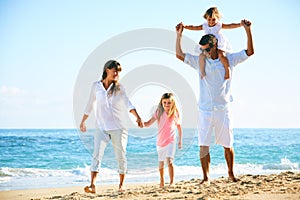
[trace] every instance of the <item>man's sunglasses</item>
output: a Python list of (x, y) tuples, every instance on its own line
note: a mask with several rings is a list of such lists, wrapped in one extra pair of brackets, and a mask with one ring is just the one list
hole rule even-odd
[(210, 52), (210, 51), (212, 47), (209, 47), (205, 49), (200, 48), (201, 51), (204, 52), (202, 51)]

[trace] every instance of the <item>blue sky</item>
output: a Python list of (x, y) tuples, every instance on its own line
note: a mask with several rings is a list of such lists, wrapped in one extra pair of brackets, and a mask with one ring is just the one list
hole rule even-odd
[[(206, 0), (196, 1), (189, 0), (185, 1), (158, 0), (146, 1), (131, 0), (125, 1), (63, 1), (57, 0), (31, 1), (1, 0), (0, 6), (0, 128), (75, 128), (73, 113), (73, 92), (77, 76), (83, 64), (88, 57), (99, 45), (113, 37), (128, 31), (145, 28), (159, 28), (173, 31), (176, 24), (181, 21), (186, 24), (200, 24), (204, 22), (202, 16), (206, 9), (212, 6), (217, 6), (223, 15), (222, 21), (226, 23), (237, 22), (245, 18), (253, 22), (252, 28), (255, 51), (255, 55), (238, 67), (235, 73), (234, 82), (234, 107), (235, 127), (256, 128), (299, 128), (300, 120), (300, 94), (300, 67), (299, 63), (300, 29), (300, 16), (299, 12), (300, 4), (297, 0), (281, 1), (262, 1), (254, 0), (243, 4), (239, 1), (210, 1)], [(243, 29), (234, 29), (223, 32), (230, 41), (234, 51), (245, 48), (245, 35)], [(195, 31), (184, 31), (184, 35), (197, 42), (203, 33)], [(121, 63), (124, 69), (130, 62), (130, 55)], [(190, 82), (196, 93), (198, 89)], [(179, 60), (174, 65), (182, 66)]]

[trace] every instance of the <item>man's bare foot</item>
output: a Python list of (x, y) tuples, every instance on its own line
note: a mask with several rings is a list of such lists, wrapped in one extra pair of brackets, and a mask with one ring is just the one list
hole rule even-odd
[(85, 192), (88, 193), (96, 193), (95, 185), (90, 185), (92, 186), (86, 186), (84, 189)]
[(209, 185), (210, 183), (211, 182), (207, 179), (203, 179), (200, 183), (200, 185)]
[(170, 183), (169, 186), (170, 187), (175, 187), (174, 183)]
[(235, 177), (234, 175), (230, 175), (229, 177), (229, 181), (230, 180), (233, 182), (238, 182), (240, 180), (236, 178)]

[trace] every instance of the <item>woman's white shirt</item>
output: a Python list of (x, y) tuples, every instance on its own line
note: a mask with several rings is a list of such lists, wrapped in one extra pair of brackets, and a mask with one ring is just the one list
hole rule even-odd
[(110, 85), (107, 90), (104, 87), (102, 81), (98, 81), (93, 83), (91, 90), (90, 97), (87, 104), (85, 111), (85, 115), (90, 115), (94, 108), (97, 124), (100, 129), (107, 130), (128, 129), (128, 122), (129, 116), (128, 114), (130, 110), (135, 109), (131, 102), (127, 96), (124, 87), (120, 84), (120, 89), (114, 94), (108, 94), (113, 84)]

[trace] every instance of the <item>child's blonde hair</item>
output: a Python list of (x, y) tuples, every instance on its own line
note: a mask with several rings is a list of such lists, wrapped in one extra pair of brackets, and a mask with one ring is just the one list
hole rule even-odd
[(203, 16), (206, 20), (208, 17), (214, 18), (218, 20), (222, 19), (221, 18), (221, 15), (217, 8), (218, 7), (212, 7), (208, 9)]
[(174, 93), (167, 93), (163, 94), (161, 98), (156, 112), (157, 112), (158, 120), (159, 121), (162, 114), (163, 114), (164, 110), (162, 103), (163, 100), (166, 99), (170, 99), (170, 100), (172, 103), (172, 105), (168, 113), (167, 112), (168, 117), (171, 117), (176, 115), (179, 116), (179, 113), (177, 107), (175, 98), (173, 94)]

